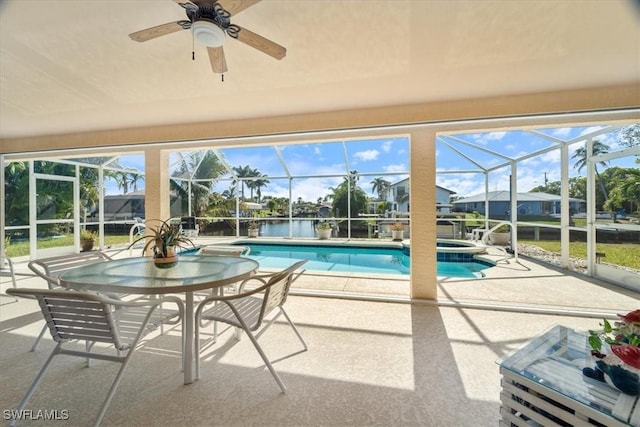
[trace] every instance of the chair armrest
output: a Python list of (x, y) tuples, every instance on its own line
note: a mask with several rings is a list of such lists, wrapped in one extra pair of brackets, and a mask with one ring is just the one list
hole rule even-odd
[(172, 302), (178, 304), (179, 306), (183, 306), (182, 300), (176, 296), (164, 296), (161, 298), (156, 299), (134, 300), (120, 300), (104, 294), (97, 294), (104, 302), (117, 307), (149, 307), (161, 305), (163, 303), (168, 302)]
[(237, 292), (233, 295), (239, 295), (244, 294), (244, 290), (245, 286), (253, 281), (259, 282), (258, 288), (263, 287), (267, 284), (272, 274), (259, 274), (251, 277), (242, 281), (238, 286)]
[(230, 301), (247, 297), (248, 296), (259, 293), (265, 290), (270, 285), (262, 278), (256, 278), (255, 276), (250, 279), (244, 280), (241, 286), (250, 280), (257, 280), (264, 284), (263, 285), (248, 291), (242, 291), (242, 288), (239, 288), (238, 293), (230, 295), (211, 296), (204, 299), (200, 302), (199, 306), (203, 307), (208, 304), (217, 301)]
[(131, 309), (144, 307), (145, 308), (149, 308), (148, 313), (145, 317), (144, 324), (146, 325), (153, 316), (153, 314), (159, 306), (165, 303), (175, 303), (177, 307), (177, 314), (174, 310), (168, 315), (160, 315), (160, 317), (155, 317), (156, 322), (169, 325), (173, 325), (179, 323), (184, 317), (184, 303), (178, 296), (163, 296), (162, 298), (142, 300), (124, 301), (110, 298), (103, 295), (99, 295), (102, 301), (110, 305), (116, 310), (122, 310), (126, 312)]

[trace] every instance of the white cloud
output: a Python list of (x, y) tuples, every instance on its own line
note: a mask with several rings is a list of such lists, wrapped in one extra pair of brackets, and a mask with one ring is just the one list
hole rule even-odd
[(581, 136), (584, 135), (597, 131), (603, 128), (603, 126), (592, 126), (584, 129), (580, 134)]
[(393, 141), (384, 141), (381, 146), (382, 150), (386, 153), (390, 152), (391, 149), (393, 144)]
[(378, 150), (367, 150), (363, 151), (357, 152), (354, 155), (355, 158), (362, 161), (367, 161), (376, 160), (378, 157), (380, 153)]
[(557, 128), (559, 129), (554, 129), (551, 133), (551, 135), (561, 139), (567, 137), (571, 132), (572, 128)]
[(492, 141), (500, 141), (506, 136), (507, 132), (489, 132), (491, 133), (473, 134), (472, 133), (471, 137), (474, 141), (482, 145), (486, 145)]
[(392, 173), (401, 172), (405, 172), (409, 169), (406, 165), (401, 163), (402, 164), (391, 164), (383, 167), (383, 171), (386, 172)]

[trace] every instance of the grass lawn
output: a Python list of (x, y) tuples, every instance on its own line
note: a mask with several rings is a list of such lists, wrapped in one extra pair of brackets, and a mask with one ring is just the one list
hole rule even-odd
[[(606, 255), (604, 262), (634, 269), (640, 271), (640, 244), (636, 244), (626, 243), (622, 244), (608, 243), (598, 243), (595, 250)], [(560, 241), (541, 241), (525, 240), (519, 239), (518, 242), (529, 245), (536, 246), (553, 253), (560, 253)], [(570, 256), (577, 258), (586, 258), (586, 242), (570, 242)]]
[[(38, 249), (45, 249), (63, 246), (73, 246), (73, 238), (71, 235), (67, 235), (53, 239), (43, 239), (38, 241)], [(6, 253), (8, 257), (24, 256), (29, 254), (29, 241), (23, 242), (11, 242), (6, 248)], [(129, 235), (117, 235), (115, 236), (105, 236), (105, 246), (113, 246), (128, 245), (129, 241)]]

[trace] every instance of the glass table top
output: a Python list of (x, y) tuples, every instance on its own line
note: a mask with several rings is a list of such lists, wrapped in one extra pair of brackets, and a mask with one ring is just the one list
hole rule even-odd
[(631, 416), (631, 412), (638, 401), (638, 396), (629, 396), (604, 383), (583, 375), (582, 369), (586, 367), (595, 367), (587, 340), (588, 335), (587, 331), (578, 331), (557, 325), (528, 342), (524, 347), (497, 361), (502, 368), (513, 372), (576, 401), (621, 420), (627, 422)]
[(237, 257), (181, 255), (176, 265), (170, 268), (159, 268), (155, 266), (151, 257), (141, 257), (121, 259), (95, 263), (79, 267), (62, 273), (59, 278), (62, 285), (72, 288), (104, 290), (115, 292), (163, 293), (192, 291), (225, 285), (251, 276), (258, 268), (258, 262), (247, 258)]

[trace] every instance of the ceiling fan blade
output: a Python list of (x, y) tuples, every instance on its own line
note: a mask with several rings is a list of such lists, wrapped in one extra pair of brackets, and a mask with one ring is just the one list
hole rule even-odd
[(242, 42), (276, 59), (280, 60), (286, 56), (286, 48), (244, 28), (240, 27), (237, 39)]
[(142, 42), (162, 36), (176, 32), (184, 29), (184, 27), (178, 23), (183, 21), (181, 21), (176, 21), (156, 26), (139, 31), (129, 34), (130, 38), (135, 41)]
[(222, 45), (221, 47), (208, 47), (207, 49), (213, 73), (219, 73), (221, 74), (227, 72), (227, 66), (223, 49)]
[(250, 7), (262, 0), (218, 0), (217, 2), (228, 12), (233, 16)]

